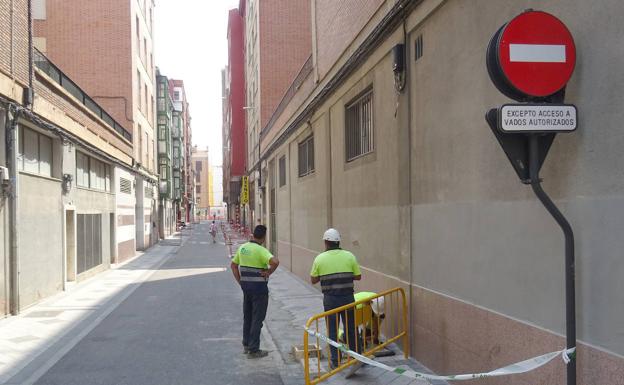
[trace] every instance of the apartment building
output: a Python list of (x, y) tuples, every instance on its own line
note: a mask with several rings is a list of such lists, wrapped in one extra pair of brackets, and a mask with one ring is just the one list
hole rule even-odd
[[(116, 176), (123, 172), (133, 176), (137, 171), (133, 168), (133, 132), (110, 113), (58, 64), (39, 51), (33, 49), (29, 36), (28, 1), (0, 2), (0, 119), (0, 135), (4, 144), (0, 152), (3, 180), (0, 213), (4, 218), (0, 227), (0, 314), (16, 314), (43, 299), (108, 268), (117, 259), (119, 230), (116, 214), (118, 197), (123, 194), (132, 195), (133, 184), (120, 185)], [(45, 18), (47, 9), (33, 3), (33, 18)]]
[(192, 153), (192, 162), (195, 175), (195, 184), (194, 188), (196, 197), (195, 199), (196, 207), (195, 211), (198, 216), (198, 219), (208, 219), (212, 202), (211, 201), (210, 191), (211, 185), (210, 179), (211, 179), (209, 156), (209, 148), (201, 149), (194, 145)]
[(169, 90), (173, 103), (173, 125), (172, 138), (173, 160), (173, 197), (176, 207), (177, 222), (191, 223), (194, 219), (193, 209), (194, 207), (193, 197), (194, 183), (194, 176), (191, 164), (191, 136), (189, 104), (187, 99), (183, 81), (175, 79), (169, 79)]
[[(154, 0), (121, 0), (99, 1), (64, 0), (33, 0), (34, 32), (34, 43), (36, 48), (48, 57), (92, 97), (93, 102), (100, 104), (121, 127), (132, 134), (133, 162), (132, 172), (127, 172), (123, 169), (115, 169), (115, 186), (124, 190), (117, 195), (116, 208), (117, 222), (119, 227), (117, 237), (117, 257), (120, 261), (135, 255), (135, 250), (144, 250), (158, 240), (157, 226), (157, 168), (155, 124), (156, 112), (156, 76), (153, 50)], [(132, 193), (128, 194), (127, 185), (131, 185)]]
[(157, 71), (157, 135), (158, 143), (157, 147), (158, 161), (159, 185), (159, 230), (161, 238), (171, 235), (176, 229), (176, 220), (177, 216), (174, 201), (173, 160), (173, 122), (174, 108), (172, 94), (169, 89), (169, 79)]
[(244, 51), (244, 16), (239, 9), (229, 10), (227, 35), (228, 41), (228, 65), (222, 78), (223, 82), (224, 104), (223, 132), (224, 160), (224, 188), (227, 192), (226, 197), (226, 202), (228, 213), (228, 219), (237, 224), (241, 224), (241, 207), (240, 202), (241, 178), (245, 174), (247, 153), (245, 121), (245, 74)]
[[(576, 39), (577, 69), (566, 91), (566, 102), (575, 104), (580, 110), (579, 132), (558, 136), (542, 169), (544, 184), (576, 230), (577, 278), (578, 384), (611, 384), (624, 377), (624, 338), (619, 333), (623, 310), (618, 289), (624, 269), (622, 231), (624, 181), (621, 176), (623, 138), (620, 131), (623, 80), (618, 74), (624, 51), (611, 49), (624, 38), (623, 29), (606, 27), (604, 21), (624, 12), (623, 3), (612, 1), (596, 5), (581, 0), (562, 1), (349, 0), (311, 2), (311, 65), (302, 67), (267, 125), (261, 130), (259, 162), (267, 167), (266, 189), (270, 204), (263, 207), (281, 264), (306, 279), (315, 255), (322, 250), (322, 234), (327, 227), (336, 227), (342, 233), (342, 246), (354, 252), (362, 266), (363, 278), (356, 290), (381, 290), (399, 286), (409, 295), (411, 352), (419, 360), (438, 373), (457, 373), (494, 368), (565, 347), (564, 255), (561, 231), (528, 188), (520, 183), (484, 119), (485, 111), (508, 101), (491, 83), (485, 65), (486, 47), (492, 35), (505, 23), (528, 7), (545, 11), (562, 18)], [(512, 377), (515, 384), (564, 384), (563, 365), (551, 365), (534, 372)], [(404, 73), (395, 73), (393, 48), (404, 43)], [(510, 378), (488, 379), (488, 384), (508, 384)]]
[(260, 133), (268, 123), (289, 86), (309, 58), (312, 44), (310, 22), (311, 24), (310, 0), (284, 0), (274, 1), (242, 0), (239, 6), (239, 11), (244, 16), (245, 40), (245, 82), (246, 86), (245, 103), (247, 142), (247, 174), (249, 178), (249, 203), (243, 208), (247, 224), (254, 225), (257, 221), (265, 222), (266, 218), (260, 214), (264, 211), (261, 191), (262, 179), (260, 160)]

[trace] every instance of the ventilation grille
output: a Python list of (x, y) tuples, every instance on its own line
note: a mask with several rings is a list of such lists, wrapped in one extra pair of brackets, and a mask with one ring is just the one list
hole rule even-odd
[(120, 191), (121, 193), (130, 194), (132, 193), (132, 184), (130, 180), (124, 178), (120, 178)]
[(415, 40), (415, 50), (414, 48), (415, 56), (415, 61), (418, 61), (423, 55), (423, 37), (421, 33)]

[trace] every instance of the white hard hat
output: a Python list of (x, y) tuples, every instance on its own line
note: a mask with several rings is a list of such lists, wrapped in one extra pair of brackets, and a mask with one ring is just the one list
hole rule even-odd
[(371, 306), (372, 310), (375, 314), (379, 316), (384, 314), (385, 312), (384, 297), (382, 296), (371, 300)]
[(341, 238), (339, 233), (336, 229), (332, 228), (328, 228), (330, 229), (326, 230), (323, 236), (323, 240), (329, 241), (332, 242), (340, 242)]

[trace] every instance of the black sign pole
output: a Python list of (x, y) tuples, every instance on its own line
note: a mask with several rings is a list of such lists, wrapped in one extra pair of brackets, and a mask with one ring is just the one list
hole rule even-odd
[[(565, 272), (566, 294), (566, 346), (568, 349), (576, 347), (576, 326), (575, 293), (574, 236), (570, 224), (543, 189), (540, 182), (539, 173), (540, 160), (539, 149), (540, 134), (531, 134), (529, 138), (529, 158), (530, 180), (532, 188), (535, 194), (562, 229), (565, 239)], [(567, 365), (567, 385), (576, 385), (576, 350), (570, 357), (570, 361)]]

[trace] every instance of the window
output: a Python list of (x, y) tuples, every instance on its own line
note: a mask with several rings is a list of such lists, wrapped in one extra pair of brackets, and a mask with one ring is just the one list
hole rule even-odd
[(313, 135), (298, 144), (298, 153), (299, 177), (307, 175), (314, 171), (314, 140)]
[(154, 124), (154, 108), (155, 104), (154, 101), (154, 97), (152, 94), (151, 96), (150, 111), (149, 116), (149, 120), (152, 125)]
[(360, 96), (354, 101), (347, 105), (345, 117), (345, 147), (346, 161), (348, 162), (373, 151), (374, 147), (373, 127), (372, 96), (372, 89)]
[(103, 191), (111, 191), (111, 166), (108, 164), (99, 160), (77, 151), (76, 154), (76, 182), (77, 186), (87, 188)]
[(167, 165), (161, 165), (160, 168), (160, 179), (165, 180), (167, 179), (168, 172), (168, 169)]
[(197, 194), (201, 194), (201, 185), (196, 185), (196, 192)]
[(176, 90), (174, 92), (174, 99), (175, 101), (179, 101), (180, 99), (180, 91)]
[(148, 91), (147, 84), (145, 84), (144, 87), (144, 91), (145, 101), (144, 99), (145, 107), (145, 112), (146, 118), (149, 114), (148, 103)]
[(52, 171), (53, 143), (51, 138), (28, 128), (20, 127), (19, 138), (20, 147), (18, 157), (18, 166), (19, 170), (31, 173), (52, 177)]
[(97, 266), (102, 264), (102, 214), (77, 214), (77, 273), (80, 274)]
[(143, 63), (144, 61), (146, 68), (147, 66), (147, 62), (148, 58), (147, 51), (147, 40), (148, 39), (144, 38), (143, 53)]
[(77, 186), (89, 188), (89, 157), (82, 153), (76, 151), (76, 182)]
[(286, 161), (285, 156), (282, 156), (279, 160), (279, 187), (281, 187), (285, 186), (286, 182)]
[(138, 84), (137, 91), (137, 105), (140, 111), (144, 111), (142, 109), (142, 98), (141, 94), (142, 88), (141, 76), (139, 70), (137, 70), (137, 86)]
[(198, 173), (202, 171), (202, 162), (200, 161), (196, 161), (195, 169)]
[[(136, 28), (136, 49), (138, 50), (140, 50), (140, 33), (139, 18), (140, 17), (136, 16), (135, 24)], [(139, 52), (141, 51), (137, 51)]]
[(46, 0), (35, 0), (31, 2), (32, 6), (32, 16), (34, 20), (46, 20)]

